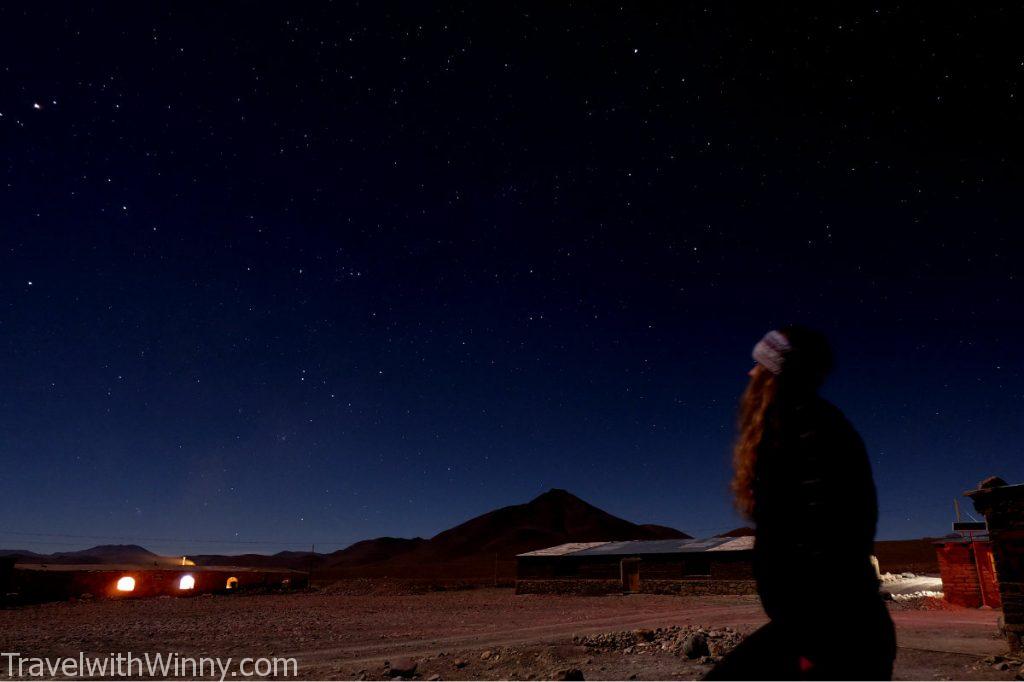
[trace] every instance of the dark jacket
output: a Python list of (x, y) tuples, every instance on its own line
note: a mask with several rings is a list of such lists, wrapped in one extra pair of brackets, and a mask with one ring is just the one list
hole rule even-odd
[(818, 396), (780, 402), (782, 406), (767, 414), (765, 433), (758, 451), (754, 485), (756, 533), (753, 566), (762, 603), (772, 621), (801, 628), (812, 638), (821, 626), (822, 613), (843, 614), (848, 617), (877, 612), (880, 603), (877, 577), (870, 562), (877, 520), (877, 499), (870, 464), (861, 438), (837, 408)]

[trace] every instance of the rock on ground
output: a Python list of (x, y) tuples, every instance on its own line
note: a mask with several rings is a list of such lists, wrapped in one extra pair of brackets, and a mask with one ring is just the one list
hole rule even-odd
[(389, 670), (390, 676), (407, 677), (412, 677), (415, 673), (418, 667), (417, 662), (409, 658), (403, 658), (390, 663)]

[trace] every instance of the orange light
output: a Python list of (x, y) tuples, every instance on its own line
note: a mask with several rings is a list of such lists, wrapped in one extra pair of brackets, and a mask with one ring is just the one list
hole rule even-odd
[(179, 585), (179, 589), (184, 590), (192, 590), (195, 586), (195, 578), (191, 575), (185, 575), (180, 578)]
[(230, 590), (238, 587), (239, 582), (237, 577), (228, 577), (226, 584), (226, 589)]
[(136, 582), (134, 578), (129, 576), (125, 576), (118, 579), (116, 586), (116, 589), (121, 592), (132, 592), (135, 588)]

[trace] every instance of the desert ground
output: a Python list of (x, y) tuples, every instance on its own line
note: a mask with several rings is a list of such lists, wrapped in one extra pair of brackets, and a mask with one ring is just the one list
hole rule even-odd
[[(575, 668), (587, 679), (692, 679), (701, 677), (711, 665), (706, 658), (688, 659), (674, 641), (699, 626), (715, 636), (735, 639), (764, 622), (756, 597), (686, 597), (638, 595), (596, 597), (516, 596), (511, 589), (481, 589), (411, 594), (358, 582), (304, 593), (212, 596), (62, 602), (0, 610), (0, 650), (34, 656), (107, 655), (111, 652), (176, 652), (192, 656), (295, 656), (303, 679), (380, 679), (404, 676), (417, 679), (553, 679)], [(896, 668), (896, 679), (1015, 679), (1016, 665), (1000, 671), (997, 656), (1005, 653), (1005, 641), (997, 635), (997, 611), (953, 608), (931, 605), (893, 604), (900, 645)]]

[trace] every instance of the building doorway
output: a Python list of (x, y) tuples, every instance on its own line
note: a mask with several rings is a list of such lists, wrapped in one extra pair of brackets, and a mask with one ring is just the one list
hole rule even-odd
[(639, 572), (640, 558), (629, 558), (622, 559), (620, 564), (622, 587), (623, 593), (630, 593), (639, 592), (640, 586), (640, 574)]

